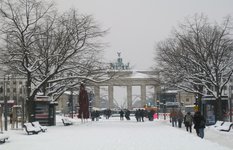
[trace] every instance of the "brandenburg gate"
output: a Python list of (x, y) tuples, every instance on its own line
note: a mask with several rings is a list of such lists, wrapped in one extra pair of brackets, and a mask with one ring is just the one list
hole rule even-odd
[(114, 87), (117, 86), (125, 86), (126, 88), (126, 97), (127, 109), (132, 109), (133, 107), (133, 100), (132, 89), (135, 85), (136, 86), (140, 87), (140, 107), (144, 107), (147, 103), (147, 86), (153, 87), (152, 98), (152, 103), (156, 105), (156, 100), (158, 97), (157, 93), (160, 93), (160, 86), (155, 72), (151, 71), (134, 71), (130, 70), (129, 63), (123, 63), (123, 59), (121, 58), (120, 54), (122, 53), (118, 52), (118, 57), (116, 62), (112, 63), (110, 63), (110, 74), (114, 74), (113, 78), (110, 79), (104, 82), (100, 82), (98, 83), (94, 82), (88, 84), (93, 87), (94, 95), (94, 100), (92, 104), (92, 106), (97, 108), (101, 108), (101, 98), (100, 87), (103, 86), (107, 87), (108, 91), (108, 99), (107, 97), (108, 102), (108, 106), (105, 106), (111, 109), (115, 107), (114, 102)]
[(132, 109), (132, 97), (133, 99), (132, 91), (132, 87), (134, 86), (138, 86), (140, 87), (140, 91), (141, 107), (145, 106), (147, 104), (146, 99), (146, 92), (147, 94), (146, 87), (148, 86), (153, 87), (153, 93), (152, 91), (153, 99), (153, 103), (156, 104), (157, 93), (161, 92), (160, 91), (160, 86), (158, 82), (152, 72), (148, 71), (132, 71), (127, 70), (123, 71), (118, 71), (123, 74), (123, 75), (117, 78), (113, 78), (104, 82), (98, 83), (91, 83), (91, 87), (92, 85), (94, 89), (94, 100), (92, 106), (98, 108), (100, 108), (101, 98), (100, 91), (100, 87), (103, 86), (107, 87), (108, 91), (108, 101), (109, 106), (107, 106), (111, 109), (114, 108), (114, 86), (125, 86), (126, 88), (127, 98), (127, 109)]

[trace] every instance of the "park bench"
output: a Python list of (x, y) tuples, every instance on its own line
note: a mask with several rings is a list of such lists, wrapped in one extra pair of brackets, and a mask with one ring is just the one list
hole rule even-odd
[(9, 139), (9, 135), (3, 134), (5, 133), (0, 133), (0, 143), (5, 143), (6, 140)]
[(28, 135), (31, 133), (33, 134), (37, 134), (42, 131), (41, 130), (39, 127), (37, 127), (33, 126), (32, 123), (24, 123), (24, 126), (23, 126)]
[(221, 126), (217, 127), (216, 128), (220, 131), (224, 131), (229, 132), (231, 129), (233, 125), (233, 123), (231, 122), (224, 122)]
[(67, 118), (62, 118), (62, 123), (63, 121), (64, 126), (72, 125), (73, 123)]
[(42, 132), (45, 132), (47, 130), (47, 126), (45, 126), (39, 125), (41, 124), (37, 121), (33, 121), (35, 122), (32, 122), (32, 125), (35, 127), (40, 128)]
[(216, 121), (216, 123), (212, 126), (216, 128), (217, 127), (219, 127), (223, 125), (224, 123), (224, 121)]

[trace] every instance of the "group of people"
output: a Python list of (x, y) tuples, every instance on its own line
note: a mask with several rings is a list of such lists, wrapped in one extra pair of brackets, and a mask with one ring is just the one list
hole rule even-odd
[[(192, 126), (194, 123), (194, 129), (195, 129), (198, 136), (202, 138), (204, 138), (204, 130), (206, 122), (205, 118), (204, 117), (201, 113), (200, 111), (196, 111), (194, 115), (193, 115), (189, 112), (184, 116), (181, 110), (177, 111), (174, 109), (173, 108), (171, 112), (170, 113), (170, 123), (171, 121), (173, 127), (177, 127), (177, 122), (180, 129), (182, 127), (182, 123), (183, 121), (187, 131), (191, 133), (192, 131)], [(79, 108), (79, 114), (78, 118), (85, 119), (89, 118), (89, 110), (88, 112), (89, 103), (88, 99), (87, 92), (85, 89), (85, 88), (84, 84), (81, 84), (80, 86), (79, 101), (80, 110)], [(140, 121), (144, 122), (145, 112), (143, 109), (137, 109), (135, 115), (136, 119), (139, 123)], [(122, 109), (120, 112), (120, 120), (123, 120), (125, 114), (126, 119), (129, 120), (130, 120), (130, 111), (128, 110), (125, 111), (125, 113)], [(96, 121), (98, 121), (100, 115), (98, 111), (93, 111), (91, 112), (92, 120), (93, 122), (96, 118)], [(107, 115), (107, 118), (109, 118), (111, 114), (111, 112), (110, 111)], [(150, 117), (152, 117), (154, 113), (153, 111), (152, 116), (150, 116), (148, 115), (150, 121), (151, 121)]]
[(178, 112), (174, 109), (172, 109), (172, 111), (170, 113), (170, 122), (171, 122), (173, 127), (177, 127), (177, 123), (178, 123), (178, 127), (181, 128), (182, 127), (183, 117), (184, 117), (182, 112), (181, 111), (180, 109)]
[(135, 117), (138, 123), (139, 122), (144, 122), (145, 112), (145, 110), (143, 109), (137, 109), (135, 113)]
[(96, 121), (94, 120), (99, 121), (100, 116), (100, 112), (97, 110), (93, 110), (91, 113), (91, 117), (92, 121)]
[(130, 120), (130, 111), (127, 109), (124, 110), (126, 111), (120, 110), (119, 114), (120, 112), (120, 120), (124, 120), (124, 115), (126, 119), (129, 120)]
[(189, 111), (185, 116), (184, 116), (181, 110), (178, 111), (178, 112), (174, 109), (173, 109), (170, 114), (170, 122), (171, 122), (173, 127), (177, 127), (177, 122), (180, 129), (182, 126), (182, 122), (183, 122), (186, 128), (186, 131), (192, 133), (192, 127), (194, 124), (194, 128), (196, 131), (196, 133), (199, 137), (204, 138), (204, 132), (206, 121), (204, 117), (201, 113), (200, 111), (196, 111), (193, 116)]

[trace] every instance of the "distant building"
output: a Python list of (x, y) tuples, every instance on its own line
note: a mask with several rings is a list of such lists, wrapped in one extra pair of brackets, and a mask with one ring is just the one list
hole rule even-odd
[(0, 103), (3, 103), (4, 99), (4, 94), (7, 101), (9, 101), (14, 102), (12, 103), (20, 105), (22, 104), (22, 100), (25, 99), (26, 95), (26, 79), (24, 78), (14, 76), (10, 75), (7, 75), (7, 76), (0, 78)]

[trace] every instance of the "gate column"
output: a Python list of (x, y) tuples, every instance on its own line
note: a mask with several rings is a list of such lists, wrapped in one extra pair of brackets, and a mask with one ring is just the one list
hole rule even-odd
[(132, 87), (133, 86), (129, 85), (127, 87), (127, 105), (129, 110), (132, 110)]
[(94, 106), (98, 108), (100, 108), (100, 87), (96, 85), (97, 86), (94, 86), (95, 102), (94, 103), (95, 105)]
[(113, 86), (111, 85), (109, 86), (108, 87), (108, 96), (109, 104), (109, 108), (112, 109), (113, 107)]
[(142, 84), (144, 85), (141, 85), (141, 104), (143, 108), (146, 104), (146, 85)]

